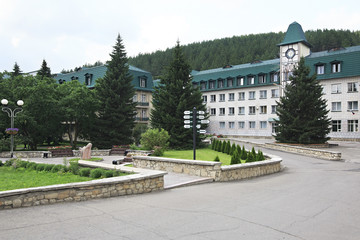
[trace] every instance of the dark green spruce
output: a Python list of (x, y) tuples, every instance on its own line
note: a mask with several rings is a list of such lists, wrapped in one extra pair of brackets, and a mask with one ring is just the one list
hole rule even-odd
[(309, 76), (310, 71), (309, 67), (305, 66), (305, 61), (302, 57), (298, 65), (295, 69), (291, 78), (290, 76), (290, 83), (286, 85), (284, 94), (278, 103), (277, 114), (279, 116), (276, 139), (278, 142), (307, 144), (324, 143), (330, 138), (326, 137), (330, 130), (329, 126), (331, 121), (327, 115), (328, 113), (326, 100), (323, 99), (322, 87), (316, 77), (316, 75)]
[[(202, 95), (199, 89), (193, 87), (190, 75), (191, 69), (184, 56), (179, 42), (177, 42), (173, 52), (173, 57), (164, 75), (161, 80), (160, 85), (154, 90), (152, 103), (154, 108), (151, 111), (151, 123), (152, 127), (165, 129), (170, 135), (170, 148), (187, 149), (192, 148), (193, 140), (193, 129), (184, 129), (184, 110), (192, 110), (194, 106), (199, 110), (205, 111), (206, 109), (205, 105), (203, 104)], [(196, 138), (197, 144), (200, 143), (200, 137), (198, 133)]]
[(99, 108), (97, 112), (97, 117), (91, 140), (95, 147), (102, 148), (111, 148), (113, 145), (128, 144), (132, 143), (132, 130), (134, 126), (134, 117), (136, 114), (136, 103), (132, 100), (135, 93), (135, 90), (132, 84), (132, 77), (129, 72), (129, 67), (125, 50), (121, 37), (118, 35), (113, 51), (110, 55), (111, 59), (107, 64), (107, 71), (104, 77), (100, 79), (98, 79), (95, 87), (96, 93), (99, 103)]
[(42, 63), (41, 68), (38, 72), (37, 75), (38, 76), (42, 79), (45, 77), (49, 77), (50, 79), (51, 75), (51, 71), (49, 67), (47, 65), (47, 61), (46, 63), (45, 58)]

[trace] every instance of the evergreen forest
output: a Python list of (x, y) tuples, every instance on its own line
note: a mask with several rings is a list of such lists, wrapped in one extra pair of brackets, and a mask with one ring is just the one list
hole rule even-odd
[[(190, 65), (191, 69), (198, 70), (203, 70), (222, 67), (229, 64), (234, 65), (253, 62), (257, 60), (265, 60), (274, 59), (279, 57), (279, 49), (277, 44), (281, 43), (285, 35), (284, 32), (275, 33), (271, 32), (269, 33), (244, 35), (193, 43), (182, 46), (184, 55)], [(340, 30), (331, 30), (325, 29), (323, 30), (314, 30), (306, 31), (305, 35), (308, 41), (312, 46), (312, 52), (316, 52), (323, 51), (338, 47), (346, 47), (360, 45), (360, 31)], [(142, 53), (134, 57), (129, 57), (129, 64), (145, 70), (151, 72), (155, 80), (164, 74), (164, 70), (171, 60), (173, 48), (169, 48), (163, 51), (158, 51), (151, 53)]]

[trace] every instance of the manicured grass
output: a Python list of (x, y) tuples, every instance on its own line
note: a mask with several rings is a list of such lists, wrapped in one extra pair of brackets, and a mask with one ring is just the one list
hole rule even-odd
[[(222, 165), (230, 165), (231, 157), (230, 155), (223, 153), (215, 151), (209, 148), (205, 148), (201, 149), (197, 149), (196, 152), (196, 160), (212, 161), (216, 158), (214, 157), (219, 156), (220, 160), (221, 163), (222, 161)], [(165, 151), (163, 157), (170, 158), (187, 159), (192, 160), (193, 158), (193, 150), (167, 150), (169, 151)]]
[(62, 184), (76, 182), (80, 182), (92, 180), (92, 178), (87, 177), (83, 177), (69, 173), (55, 173), (43, 171), (38, 172), (34, 170), (25, 169), (23, 168), (19, 168), (15, 169), (11, 167), (7, 167), (3, 166), (4, 167), (0, 167), (0, 191), (10, 190), (17, 189), (34, 187), (45, 186), (49, 185)]

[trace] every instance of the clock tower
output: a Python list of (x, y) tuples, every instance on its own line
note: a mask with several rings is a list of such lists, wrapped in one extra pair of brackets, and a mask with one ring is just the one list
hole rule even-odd
[(306, 39), (305, 35), (301, 26), (301, 25), (296, 22), (289, 25), (284, 40), (278, 45), (280, 48), (280, 84), (285, 85), (291, 75), (294, 68), (299, 61), (301, 57), (304, 57), (310, 55), (310, 50), (311, 46)]

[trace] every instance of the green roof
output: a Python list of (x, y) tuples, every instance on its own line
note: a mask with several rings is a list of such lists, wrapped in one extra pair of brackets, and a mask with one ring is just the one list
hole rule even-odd
[[(324, 74), (318, 74), (316, 78), (320, 80), (331, 79), (349, 77), (360, 76), (360, 46), (352, 46), (354, 47), (340, 48), (334, 49), (327, 51), (312, 53), (305, 58), (306, 65), (308, 65), (311, 69), (310, 75), (316, 72), (316, 66), (321, 65), (325, 66), (324, 70), (325, 70)], [(337, 62), (341, 62), (341, 68), (340, 72), (333, 73), (331, 70), (331, 64)]]
[[(73, 72), (62, 74), (57, 74), (54, 78), (59, 82), (64, 81), (69, 82), (67, 81), (77, 80), (81, 83), (85, 83), (85, 75), (90, 74), (92, 75), (92, 79), (91, 84), (86, 87), (92, 88), (95, 87), (96, 80), (105, 76), (107, 69), (106, 65), (101, 66), (87, 68), (85, 67)], [(152, 77), (151, 73), (138, 68), (131, 65), (129, 65), (129, 71), (133, 78), (133, 84), (136, 90), (149, 91), (153, 91), (153, 84)], [(139, 78), (146, 78), (146, 87), (140, 87), (140, 83)]]
[(303, 30), (300, 24), (296, 22), (292, 22), (294, 23), (290, 24), (287, 30), (286, 34), (282, 43), (278, 44), (278, 46), (281, 46), (301, 42), (310, 47), (311, 47), (311, 44), (307, 41)]

